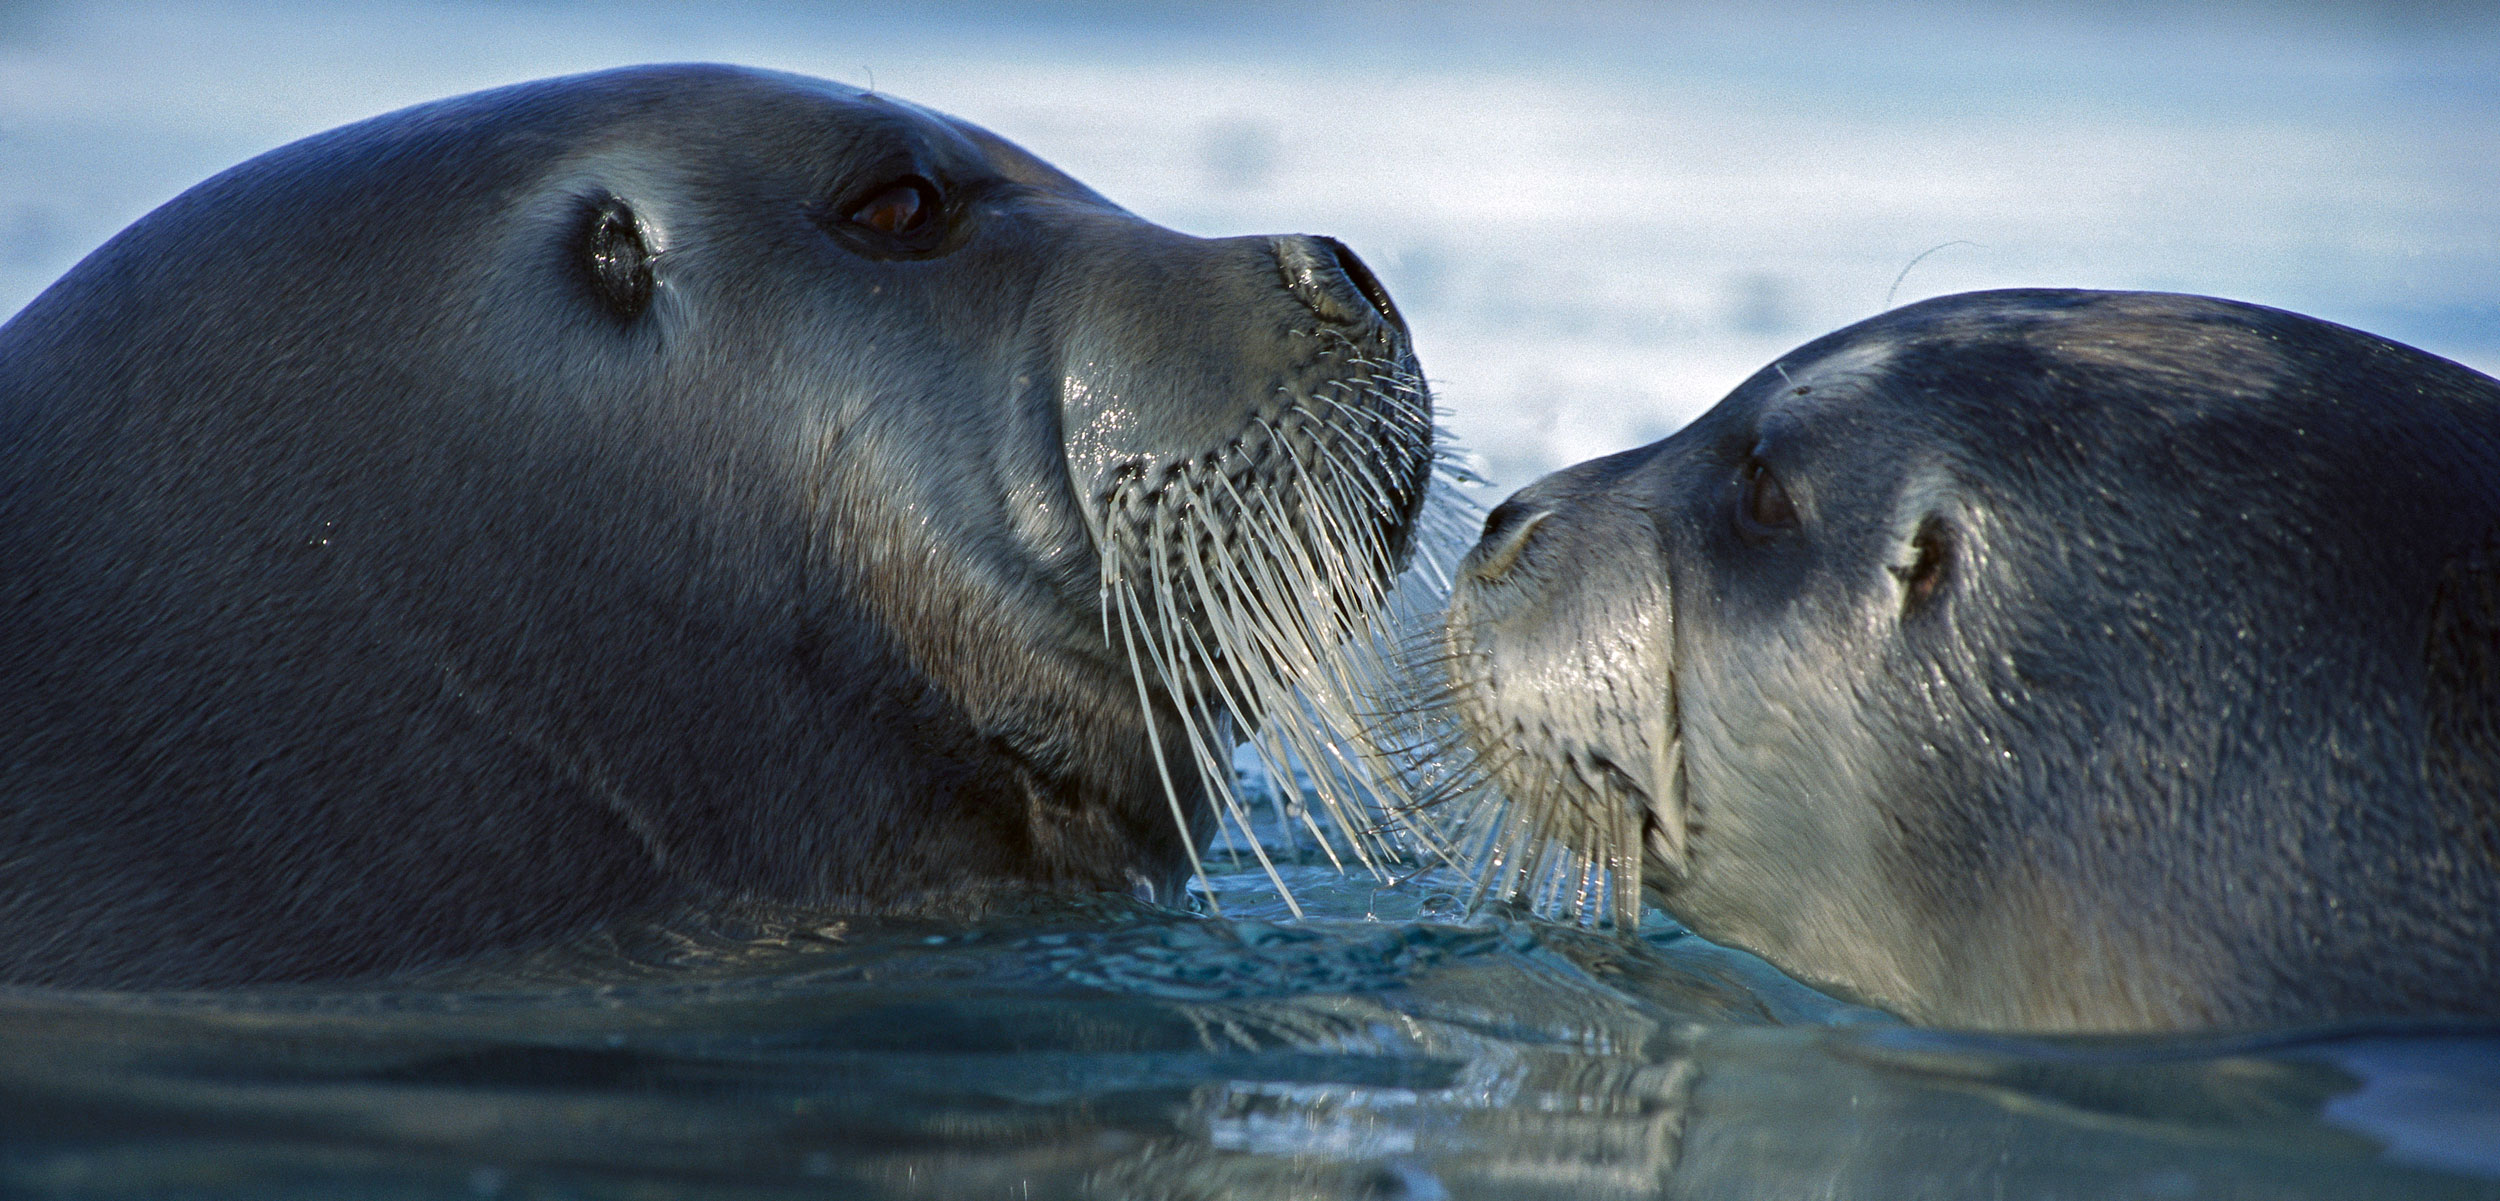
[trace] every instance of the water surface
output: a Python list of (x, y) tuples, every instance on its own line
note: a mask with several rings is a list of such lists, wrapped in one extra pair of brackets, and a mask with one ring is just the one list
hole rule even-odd
[(73, 1198), (476, 1197), (2072, 1197), (2500, 1197), (2500, 1029), (2387, 1028), (2186, 1039), (2021, 1040), (1918, 1031), (1824, 997), (1656, 919), (1634, 938), (1509, 916), (1442, 922), (1454, 880), (1431, 872), (1392, 887), (1355, 884), (1311, 860), (1289, 868), (1312, 919), (1293, 923), (1257, 873), (1220, 877), (1227, 921), (1109, 900), (949, 925), (771, 911), (677, 926), (392, 988), (211, 995), (0, 994), (0, 1195)]

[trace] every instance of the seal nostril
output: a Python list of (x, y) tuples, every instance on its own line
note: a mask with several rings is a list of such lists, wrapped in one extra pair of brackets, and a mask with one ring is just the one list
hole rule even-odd
[(1272, 245), (1285, 287), (1315, 314), (1331, 324), (1353, 326), (1367, 336), (1388, 330), (1404, 336), (1407, 327), (1384, 288), (1355, 254), (1334, 239), (1305, 234), (1274, 238)]
[(1337, 239), (1321, 236), (1320, 241), (1332, 252), (1340, 269), (1355, 288), (1390, 325), (1404, 333), (1406, 326), (1388, 292), (1357, 255)]

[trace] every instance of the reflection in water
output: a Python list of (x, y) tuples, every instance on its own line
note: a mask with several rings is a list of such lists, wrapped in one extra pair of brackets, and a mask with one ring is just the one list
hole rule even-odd
[[(2329, 1196), (2500, 1197), (2500, 1169), (2482, 1139), (2500, 1098), (2500, 1031), (2372, 1031), (2306, 1039), (2033, 1041), (1918, 1032), (1803, 990), (1755, 961), (1658, 927), (1636, 940), (1531, 922), (1215, 921), (1109, 902), (1085, 909), (1042, 908), (965, 927), (774, 912), (690, 923), (387, 991), (263, 991), (245, 996), (66, 995), (23, 989), (0, 997), (0, 1194), (67, 1197), (276, 1196), (1496, 1197)], [(2344, 1112), (2385, 1071), (2412, 1073), (2361, 1117)]]

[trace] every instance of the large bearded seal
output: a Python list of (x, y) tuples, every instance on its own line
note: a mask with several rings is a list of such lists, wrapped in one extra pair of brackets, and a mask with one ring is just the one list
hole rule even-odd
[(757, 899), (890, 911), (958, 910), (998, 887), (1170, 891), (1188, 867), (1211, 802), (1184, 757), (1301, 683), (1292, 674), (1364, 617), (1402, 561), (1432, 461), (1430, 408), (1392, 303), (1352, 253), (1326, 238), (1189, 238), (1142, 221), (993, 134), (897, 101), (818, 81), (718, 67), (668, 67), (550, 80), (418, 107), (292, 144), (203, 183), (114, 238), (0, 331), (0, 981), (202, 986), (378, 973), (567, 934), (649, 908)]
[(1519, 884), (1633, 879), (1698, 933), (1755, 950), (1796, 975), (1924, 1022), (1998, 1028), (2089, 1030), (2249, 1026), (2377, 1016), (2500, 1014), (2500, 383), (2447, 361), (2349, 329), (2262, 307), (2176, 295), (2014, 290), (1927, 301), (1848, 328), (1786, 355), (1672, 438), (1549, 475), (1498, 508), (1461, 571), (1447, 628), (1463, 724), (1519, 820), (1484, 844)]

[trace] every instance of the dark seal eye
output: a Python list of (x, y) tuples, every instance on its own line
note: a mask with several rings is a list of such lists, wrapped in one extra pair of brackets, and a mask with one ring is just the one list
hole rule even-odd
[(1766, 533), (1798, 526), (1798, 515), (1790, 498), (1774, 472), (1759, 457), (1748, 459), (1740, 475), (1742, 490), (1739, 505), (1740, 519), (1751, 532)]
[(594, 293), (609, 312), (620, 321), (630, 321), (648, 308), (653, 292), (652, 255), (635, 214), (622, 200), (611, 195), (594, 198), (585, 211), (578, 255)]
[(921, 230), (929, 223), (939, 207), (939, 198), (933, 184), (917, 176), (908, 176), (886, 185), (855, 205), (845, 216), (849, 222), (887, 236), (901, 238)]
[(851, 251), (868, 258), (882, 260), (922, 257), (938, 253), (945, 244), (948, 224), (944, 197), (936, 185), (926, 178), (915, 174), (892, 178), (850, 198), (830, 202), (810, 214), (818, 226)]

